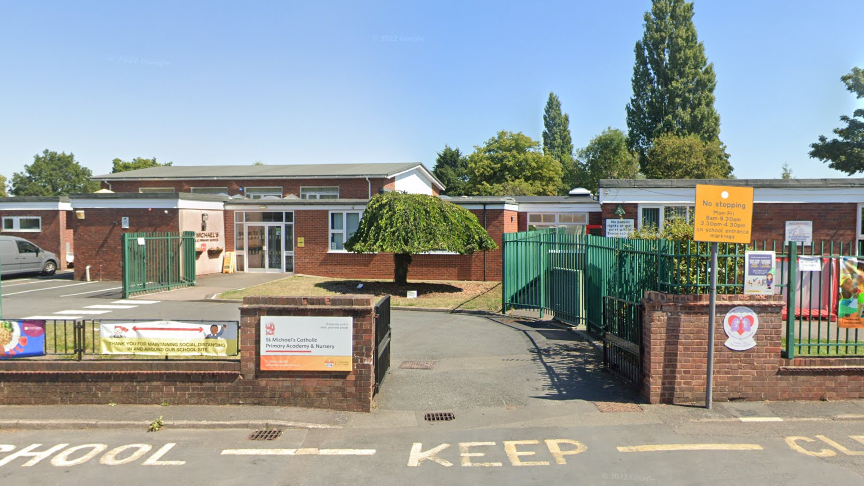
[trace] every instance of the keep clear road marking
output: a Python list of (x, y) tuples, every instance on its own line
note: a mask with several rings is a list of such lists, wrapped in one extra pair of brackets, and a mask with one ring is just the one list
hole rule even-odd
[(113, 301), (112, 304), (153, 304), (161, 302), (161, 301), (142, 300), (120, 299), (122, 300)]
[(227, 449), (222, 451), (220, 455), (261, 456), (285, 456), (308, 455), (331, 456), (370, 456), (375, 455), (376, 449), (329, 449), (307, 448), (300, 448), (298, 449)]
[(67, 297), (94, 293), (103, 292), (107, 292), (109, 291), (122, 289), (122, 287), (116, 287), (112, 288), (100, 289), (91, 291), (75, 293), (72, 294), (62, 295), (59, 297)]
[(114, 310), (117, 309), (132, 309), (137, 307), (133, 305), (91, 305), (89, 306), (85, 306), (85, 309), (110, 309)]
[(5, 294), (4, 295), (5, 297), (27, 293), (42, 291), (68, 287), (74, 286), (85, 285), (91, 284), (96, 282), (81, 282), (83, 283), (78, 283), (51, 287), (34, 289), (27, 290)]
[(71, 314), (94, 315), (98, 315), (103, 314), (111, 312), (107, 310), (66, 310), (62, 311), (57, 311), (53, 314), (62, 315)]
[(656, 452), (679, 451), (733, 451), (756, 450), (763, 450), (763, 446), (756, 444), (713, 444), (707, 443), (705, 444), (662, 444), (650, 445), (628, 446), (620, 446), (616, 448), (620, 452)]
[(784, 422), (783, 418), (779, 417), (741, 417), (738, 419), (742, 422)]

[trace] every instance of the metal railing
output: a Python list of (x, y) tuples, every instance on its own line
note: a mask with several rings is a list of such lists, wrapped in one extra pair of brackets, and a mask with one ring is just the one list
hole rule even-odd
[(194, 232), (186, 231), (181, 234), (171, 233), (126, 233), (122, 235), (122, 281), (124, 299), (136, 294), (196, 285), (196, 261), (195, 236)]

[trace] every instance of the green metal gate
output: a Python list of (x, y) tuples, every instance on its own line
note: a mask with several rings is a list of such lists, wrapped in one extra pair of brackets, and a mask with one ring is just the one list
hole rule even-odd
[(186, 231), (181, 234), (173, 233), (126, 233), (122, 235), (122, 273), (124, 298), (137, 294), (196, 285), (196, 257), (194, 232)]

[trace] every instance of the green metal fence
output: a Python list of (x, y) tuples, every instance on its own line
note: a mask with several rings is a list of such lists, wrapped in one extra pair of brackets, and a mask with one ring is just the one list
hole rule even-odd
[(196, 285), (196, 267), (195, 234), (188, 231), (181, 234), (173, 233), (127, 233), (122, 235), (123, 294), (125, 298), (137, 294)]

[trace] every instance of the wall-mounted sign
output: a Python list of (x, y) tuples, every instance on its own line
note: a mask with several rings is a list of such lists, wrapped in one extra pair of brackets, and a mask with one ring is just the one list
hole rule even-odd
[(164, 321), (132, 321), (128, 322), (118, 321), (103, 321), (100, 325), (101, 354), (153, 355), (160, 356), (218, 356), (223, 357), (236, 354), (237, 346), (238, 322), (222, 323)]
[(842, 328), (864, 328), (864, 292), (864, 273), (859, 266), (859, 259), (852, 257), (844, 257), (840, 258), (839, 279), (838, 325)]
[(758, 329), (758, 316), (753, 310), (747, 307), (740, 306), (732, 309), (727, 313), (724, 319), (724, 330), (729, 339), (724, 344), (729, 348), (736, 351), (742, 351), (750, 349), (756, 346), (756, 342), (753, 338)]
[(220, 242), (220, 234), (217, 230), (212, 232), (196, 232), (196, 243), (213, 242)]
[(297, 237), (297, 241), (296, 246), (301, 248), (304, 247), (305, 241), (304, 237)]
[(821, 257), (817, 256), (799, 256), (798, 259), (798, 270), (802, 272), (821, 272), (822, 266)]
[(353, 351), (353, 317), (260, 316), (260, 370), (305, 371), (351, 371)]
[(121, 217), (121, 228), (124, 229), (129, 229), (130, 225), (129, 217)]
[(753, 187), (722, 186), (704, 185), (698, 184), (696, 188), (694, 227), (694, 240), (702, 242), (731, 243), (750, 243), (752, 221)]
[(808, 245), (812, 244), (813, 226), (812, 221), (787, 221), (785, 224), (785, 242), (795, 242), (805, 244), (803, 245)]
[(140, 246), (144, 246), (145, 244), (145, 238), (141, 237), (137, 238), (137, 244)]
[(0, 359), (5, 359), (26, 357), (33, 356), (43, 356), (45, 353), (45, 321), (30, 321), (24, 320), (20, 321), (0, 320)]
[(605, 233), (605, 237), (618, 238), (628, 238), (635, 230), (635, 219), (607, 219), (605, 222), (606, 226)]
[(747, 251), (745, 254), (745, 269), (744, 294), (766, 295), (770, 295), (774, 294), (777, 288), (775, 284), (776, 270), (775, 264), (776, 260), (776, 254), (772, 251)]

